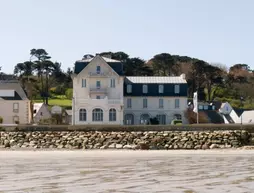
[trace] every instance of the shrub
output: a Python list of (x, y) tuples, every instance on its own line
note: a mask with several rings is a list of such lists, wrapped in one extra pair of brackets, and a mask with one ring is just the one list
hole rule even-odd
[(66, 90), (66, 86), (65, 88), (64, 85), (60, 85), (56, 87), (51, 90), (52, 93), (57, 95), (61, 95), (65, 94)]
[(159, 123), (159, 119), (158, 121), (157, 117), (153, 117), (155, 118), (150, 118), (150, 124), (153, 125), (158, 125)]
[[(191, 124), (196, 124), (197, 122), (197, 114), (191, 110), (186, 110), (184, 114), (190, 125)], [(209, 122), (208, 118), (204, 112), (198, 112), (199, 123), (209, 123)]]
[(73, 96), (73, 89), (69, 88), (70, 89), (67, 89), (65, 93), (66, 97), (66, 98), (71, 100)]
[(3, 122), (3, 118), (1, 116), (0, 118), (0, 124), (4, 123)]
[(57, 120), (56, 119), (52, 117), (52, 118), (45, 119), (41, 119), (38, 124), (41, 125), (47, 125), (54, 124), (54, 126), (57, 122)]

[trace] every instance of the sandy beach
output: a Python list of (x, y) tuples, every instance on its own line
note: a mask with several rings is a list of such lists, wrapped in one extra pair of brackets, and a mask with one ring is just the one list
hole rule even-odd
[(208, 193), (213, 192), (217, 193), (226, 192), (237, 193), (246, 192), (254, 192), (254, 150), (229, 149), (227, 150), (184, 150), (162, 151), (121, 151), (117, 150), (65, 151), (0, 151), (0, 192), (9, 193), (16, 192), (44, 192), (48, 193), (57, 192), (61, 193), (70, 192), (139, 192), (173, 192), (192, 193), (197, 192)]

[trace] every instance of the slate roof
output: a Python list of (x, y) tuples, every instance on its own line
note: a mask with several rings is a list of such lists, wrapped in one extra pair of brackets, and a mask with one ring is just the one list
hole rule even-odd
[(226, 114), (222, 115), (226, 118), (229, 123), (235, 123), (231, 116), (228, 114)]
[(201, 111), (204, 112), (206, 114), (210, 121), (210, 123), (219, 124), (223, 124), (224, 122), (224, 120), (222, 116), (216, 111), (212, 111), (212, 110), (210, 111)]
[(237, 108), (233, 108), (233, 109), (239, 118), (241, 115), (244, 111), (244, 109)]
[[(100, 57), (107, 62), (107, 63), (118, 75), (122, 76), (123, 74), (123, 63), (122, 65), (121, 61), (116, 60), (104, 57), (98, 56), (94, 56), (96, 57)], [(74, 71), (75, 74), (79, 74), (93, 59), (94, 57), (92, 58), (90, 57), (86, 59), (78, 60), (75, 62)]]
[(186, 80), (179, 76), (146, 76), (127, 76), (126, 79), (126, 83), (130, 83), (149, 84), (186, 84), (187, 82)]
[(14, 96), (15, 97), (1, 97), (0, 95), (0, 99), (7, 100), (28, 100), (27, 96), (25, 92), (18, 81), (16, 80), (0, 80), (0, 90), (13, 90), (15, 91)]
[[(119, 63), (120, 61), (105, 57), (99, 56), (106, 61), (108, 63)], [(88, 62), (88, 63), (92, 61), (93, 58), (88, 58), (86, 59), (79, 60), (76, 62)]]

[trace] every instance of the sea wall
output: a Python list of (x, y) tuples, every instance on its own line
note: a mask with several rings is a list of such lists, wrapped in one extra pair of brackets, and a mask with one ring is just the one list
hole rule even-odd
[(0, 132), (0, 148), (11, 148), (15, 149), (17, 148), (54, 149), (54, 148), (59, 149), (202, 149), (225, 148), (235, 148), (252, 144), (252, 134), (245, 130), (226, 131), (221, 131), (131, 131), (133, 132), (127, 131), (112, 132), (106, 131), (4, 131)]

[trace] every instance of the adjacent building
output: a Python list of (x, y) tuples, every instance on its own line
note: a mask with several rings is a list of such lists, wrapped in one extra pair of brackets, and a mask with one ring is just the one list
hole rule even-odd
[(30, 100), (28, 99), (26, 94), (20, 84), (17, 80), (1, 80), (0, 83), (0, 115), (3, 119), (3, 124), (13, 124), (17, 123), (22, 124), (27, 124), (31, 122), (32, 115), (31, 114)]
[(33, 121), (34, 123), (38, 123), (42, 120), (44, 119), (48, 119), (51, 118), (51, 114), (46, 104), (42, 103), (34, 103), (33, 106)]
[(173, 119), (181, 119), (186, 122), (184, 115), (187, 105), (187, 83), (184, 75), (172, 77), (154, 76), (149, 77), (149, 76), (138, 77), (136, 76), (128, 77), (123, 76), (123, 64), (119, 61), (97, 55), (94, 57), (91, 55), (85, 55), (82, 60), (76, 61), (72, 77), (73, 81), (72, 122), (73, 125), (88, 124), (116, 124), (120, 125), (125, 124), (129, 125), (138, 124), (149, 124), (151, 118), (157, 118), (161, 124), (170, 124)]

